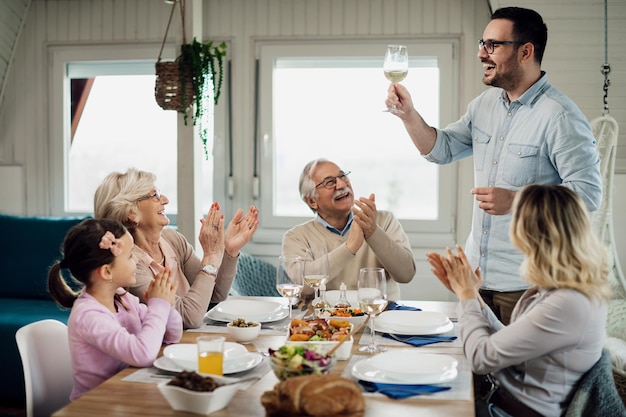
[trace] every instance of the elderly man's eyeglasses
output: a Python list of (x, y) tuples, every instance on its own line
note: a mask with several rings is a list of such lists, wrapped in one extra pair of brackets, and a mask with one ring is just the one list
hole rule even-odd
[(479, 39), (478, 42), (478, 49), (484, 49), (487, 54), (493, 54), (495, 49), (495, 45), (522, 45), (528, 42), (510, 41), (500, 41), (488, 39), (487, 40)]
[(338, 179), (344, 182), (346, 182), (351, 171), (347, 171), (349, 172), (342, 172), (337, 176), (332, 176), (324, 178), (321, 182), (316, 185), (316, 189), (322, 186), (327, 189), (331, 189), (336, 187), (337, 181)]
[(149, 199), (155, 199), (155, 201), (160, 201), (161, 199), (161, 193), (159, 189), (156, 189), (152, 194), (142, 197), (136, 200), (137, 202)]

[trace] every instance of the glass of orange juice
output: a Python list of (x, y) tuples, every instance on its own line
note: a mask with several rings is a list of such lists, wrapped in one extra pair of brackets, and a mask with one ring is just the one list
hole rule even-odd
[(223, 354), (225, 337), (221, 336), (201, 336), (196, 338), (198, 351), (198, 373), (219, 375), (223, 375)]

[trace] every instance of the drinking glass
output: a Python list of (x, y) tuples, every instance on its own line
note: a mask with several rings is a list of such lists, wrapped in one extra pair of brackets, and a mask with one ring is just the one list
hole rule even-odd
[[(384, 59), (383, 68), (384, 74), (387, 79), (393, 83), (401, 82), (407, 76), (409, 65), (409, 61), (407, 49), (406, 45), (388, 45), (387, 48)], [(405, 113), (398, 109), (394, 103), (391, 108), (383, 111), (394, 113)]]
[(357, 286), (357, 297), (359, 305), (364, 312), (367, 313), (370, 319), (371, 337), (369, 345), (359, 348), (359, 352), (376, 353), (385, 351), (387, 349), (376, 345), (375, 339), (375, 317), (383, 311), (387, 305), (386, 282), (385, 272), (383, 268), (360, 268)]
[(317, 306), (321, 301), (319, 290), (320, 286), (328, 281), (329, 275), (329, 263), (326, 248), (312, 249), (307, 249), (303, 267), (304, 283), (314, 289), (315, 295), (313, 302), (313, 306)]
[(289, 316), (289, 320), (291, 323), (292, 315), (292, 310), (293, 298), (299, 297), (303, 288), (303, 264), (301, 256), (291, 256), (281, 255), (279, 258), (279, 263), (276, 276), (276, 287), (281, 296), (288, 298)]
[(223, 354), (225, 337), (221, 336), (201, 336), (196, 338), (198, 353), (198, 371), (201, 373), (223, 376)]

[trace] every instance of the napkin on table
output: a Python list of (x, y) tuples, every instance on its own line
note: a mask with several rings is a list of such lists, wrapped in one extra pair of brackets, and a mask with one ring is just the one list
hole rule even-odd
[(402, 342), (413, 346), (418, 347), (441, 342), (447, 342), (456, 340), (458, 338), (455, 336), (435, 336), (437, 335), (429, 336), (415, 336), (395, 335), (396, 338), (392, 337), (389, 333), (383, 333), (383, 337), (394, 340)]
[(359, 380), (359, 384), (368, 392), (375, 392), (383, 394), (392, 399), (400, 399), (418, 395), (434, 393), (448, 390), (452, 387), (446, 386), (426, 385), (404, 384), (400, 384), (378, 383)]
[(394, 301), (390, 301), (388, 304), (387, 310), (396, 310), (417, 311), (421, 311), (421, 309), (416, 307), (401, 305), (397, 303)]

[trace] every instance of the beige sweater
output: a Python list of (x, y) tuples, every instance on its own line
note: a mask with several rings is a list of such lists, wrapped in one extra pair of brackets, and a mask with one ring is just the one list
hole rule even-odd
[[(382, 267), (386, 270), (387, 278), (387, 294), (389, 300), (400, 300), (400, 289), (398, 283), (408, 283), (414, 278), (416, 267), (408, 238), (399, 222), (395, 218), (391, 212), (378, 210), (376, 222), (378, 226), (376, 231), (368, 238), (354, 256), (348, 249), (345, 242), (349, 233), (344, 236), (339, 235), (328, 230), (315, 219), (310, 220), (287, 231), (283, 237), (283, 255), (298, 255), (304, 257), (307, 249), (326, 246), (328, 252), (330, 273), (329, 281), (326, 285), (327, 290), (339, 289), (341, 282), (345, 283), (348, 289), (356, 290), (359, 269), (363, 267)], [(304, 294), (311, 294), (313, 290), (305, 285)]]
[[(224, 301), (227, 297), (237, 270), (237, 258), (232, 258), (225, 251), (219, 270), (217, 278), (202, 271), (201, 259), (196, 256), (193, 248), (182, 234), (169, 227), (162, 231), (159, 244), (165, 256), (165, 263), (172, 271), (174, 278), (178, 280), (177, 296), (175, 302), (175, 308), (182, 315), (184, 328), (199, 328), (210, 302)], [(145, 302), (144, 292), (148, 289), (150, 282), (163, 267), (160, 265), (143, 250), (135, 246), (132, 253), (138, 258), (136, 277), (136, 285), (128, 290)]]

